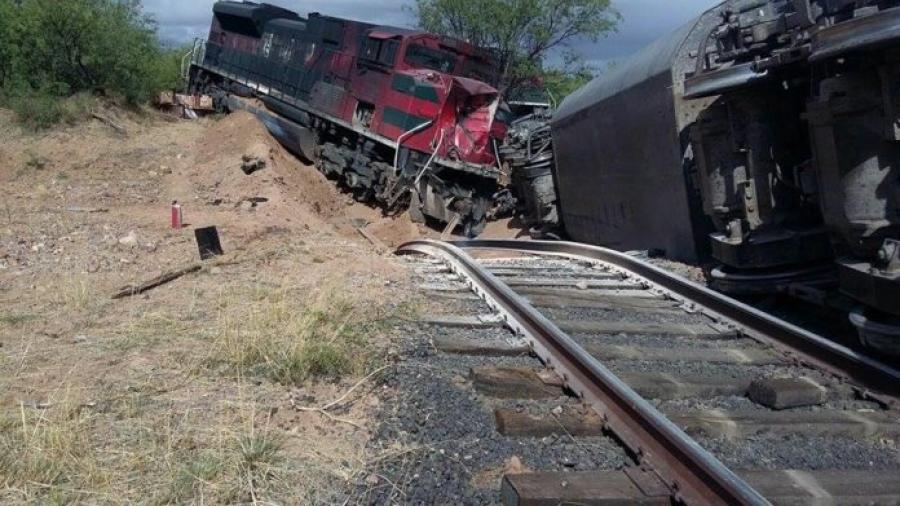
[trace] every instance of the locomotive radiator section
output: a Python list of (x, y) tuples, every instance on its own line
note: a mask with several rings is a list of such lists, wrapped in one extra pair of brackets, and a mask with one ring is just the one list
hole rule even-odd
[(566, 98), (554, 114), (552, 122), (553, 147), (555, 151), (560, 218), (568, 235), (578, 241), (599, 244), (621, 250), (662, 250), (669, 258), (696, 263), (708, 253), (711, 226), (703, 211), (694, 156), (690, 142), (689, 127), (707, 103), (683, 100), (684, 74), (695, 65), (697, 48), (703, 36), (719, 22), (721, 7), (707, 12), (669, 36), (655, 42), (628, 60), (617, 65)]
[(698, 163), (704, 207), (717, 229), (711, 236), (713, 257), (723, 265), (711, 273), (718, 288), (735, 292), (770, 291), (790, 286), (825, 287), (833, 274), (820, 268), (836, 263), (840, 290), (860, 304), (850, 317), (865, 345), (900, 353), (900, 180), (900, 64), (900, 9), (897, 1), (797, 0), (744, 0), (728, 2), (719, 22), (698, 45), (699, 64), (686, 81), (687, 97), (715, 101), (699, 116), (691, 136)]

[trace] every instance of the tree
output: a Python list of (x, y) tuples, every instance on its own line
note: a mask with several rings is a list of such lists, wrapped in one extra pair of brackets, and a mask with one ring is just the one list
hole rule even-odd
[(82, 97), (96, 95), (111, 97), (132, 104), (143, 102), (159, 90), (173, 87), (178, 83), (179, 65), (177, 55), (163, 49), (156, 38), (156, 27), (152, 20), (143, 14), (139, 0), (0, 0), (0, 104), (15, 110), (24, 123), (46, 126), (64, 119), (63, 102), (74, 95)]
[(131, 102), (136, 102), (147, 98), (160, 87), (172, 83), (172, 75), (160, 75), (161, 66), (168, 65), (168, 56), (156, 39), (154, 22), (143, 14), (139, 0), (0, 0), (0, 86), (8, 89), (14, 85), (19, 91), (44, 90), (63, 96), (85, 92), (117, 95)]
[[(571, 51), (571, 43), (583, 39), (594, 41), (616, 29), (621, 17), (611, 6), (610, 0), (417, 0), (413, 9), (421, 29), (469, 41), (472, 44), (497, 51), (502, 79), (501, 85), (509, 91), (520, 87), (532, 79), (547, 77), (547, 85), (564, 84), (557, 92), (562, 92), (574, 82), (582, 81), (587, 70), (578, 56)], [(561, 54), (563, 65), (548, 69), (547, 61), (552, 53)]]

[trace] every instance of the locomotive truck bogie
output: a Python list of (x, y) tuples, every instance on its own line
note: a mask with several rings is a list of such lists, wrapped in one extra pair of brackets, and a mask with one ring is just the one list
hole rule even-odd
[[(715, 93), (728, 103), (757, 102), (748, 109), (753, 117), (773, 116), (775, 121), (762, 126), (760, 140), (770, 136), (777, 168), (769, 174), (791, 174), (792, 166), (778, 161), (779, 144), (793, 143), (787, 152), (809, 156), (809, 162), (797, 165), (801, 207), (789, 206), (785, 219), (806, 224), (806, 235), (801, 242), (789, 241), (762, 256), (771, 261), (788, 260), (785, 255), (804, 263), (830, 257), (837, 268), (837, 284), (842, 292), (861, 304), (851, 319), (864, 342), (888, 349), (885, 343), (894, 340), (893, 350), (900, 351), (900, 274), (893, 262), (893, 246), (900, 235), (900, 115), (897, 108), (900, 86), (896, 49), (900, 36), (900, 8), (897, 1), (803, 1), (768, 0), (764, 2), (732, 2), (721, 23), (709, 36), (717, 48), (700, 47), (704, 58), (686, 86), (697, 95)], [(748, 78), (738, 85), (726, 78), (736, 67), (749, 68)], [(754, 261), (736, 262), (715, 254), (723, 264), (745, 269), (755, 268)], [(776, 220), (772, 223), (779, 234), (792, 228), (788, 221)], [(763, 226), (747, 234), (757, 244), (767, 242), (759, 236)], [(790, 194), (780, 197), (773, 192), (769, 203), (791, 202)], [(794, 131), (807, 132), (805, 142), (790, 141)], [(755, 199), (746, 199), (755, 209), (763, 209)], [(739, 121), (752, 129), (757, 121)], [(710, 88), (709, 82), (720, 82), (720, 89)]]

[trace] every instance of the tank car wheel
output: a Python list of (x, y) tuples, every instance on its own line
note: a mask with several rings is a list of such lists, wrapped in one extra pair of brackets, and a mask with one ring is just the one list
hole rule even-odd
[(857, 308), (848, 315), (851, 323), (857, 330), (861, 344), (865, 347), (891, 356), (900, 358), (900, 318), (887, 316), (885, 317), (870, 315), (864, 308)]

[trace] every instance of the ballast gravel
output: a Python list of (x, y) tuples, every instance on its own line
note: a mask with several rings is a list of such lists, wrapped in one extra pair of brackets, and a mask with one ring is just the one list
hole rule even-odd
[(403, 346), (400, 353), (404, 359), (384, 381), (377, 426), (369, 446), (371, 466), (366, 472), (366, 478), (356, 485), (357, 502), (368, 504), (495, 504), (499, 502), (500, 479), (506, 467), (516, 458), (528, 470), (565, 471), (613, 470), (624, 466), (630, 461), (621, 447), (608, 438), (574, 438), (566, 436), (554, 436), (543, 438), (517, 438), (501, 436), (495, 429), (493, 411), (494, 407), (518, 407), (533, 413), (548, 412), (556, 405), (574, 402), (566, 398), (539, 402), (483, 398), (472, 389), (467, 378), (470, 368), (480, 366), (538, 367), (541, 362), (530, 356), (505, 358), (449, 355), (438, 352), (429, 345), (427, 332), (451, 335), (459, 333), (471, 338), (473, 331), (496, 337), (494, 329), (469, 330), (423, 326)]

